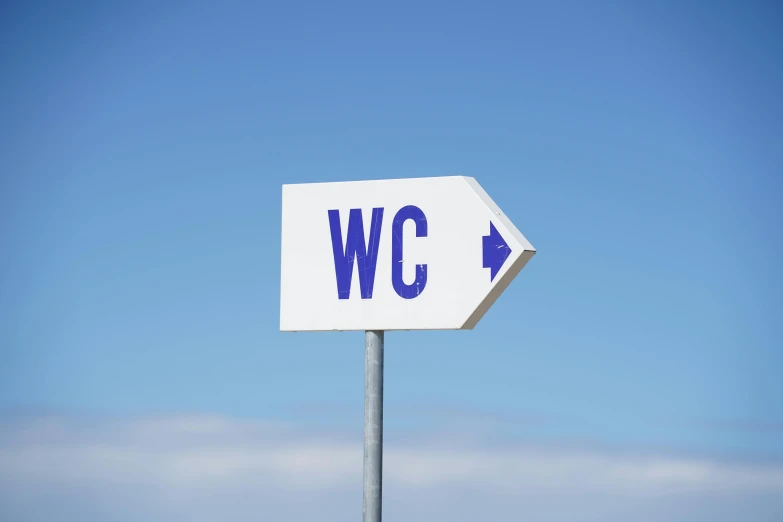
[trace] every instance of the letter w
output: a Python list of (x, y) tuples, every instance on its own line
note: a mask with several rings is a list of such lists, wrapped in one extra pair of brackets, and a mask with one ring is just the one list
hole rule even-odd
[(379, 242), (384, 208), (374, 208), (372, 214), (371, 228), (369, 238), (369, 245), (365, 245), (365, 236), (361, 209), (350, 209), (346, 241), (344, 250), (343, 245), (339, 210), (328, 210), (330, 226), (338, 294), (338, 299), (349, 299), (350, 293), (354, 263), (355, 259), (358, 264), (359, 280), (362, 299), (368, 299), (372, 298)]

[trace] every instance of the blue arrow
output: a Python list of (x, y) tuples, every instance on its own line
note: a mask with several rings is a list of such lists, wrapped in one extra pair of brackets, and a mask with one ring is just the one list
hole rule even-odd
[(490, 224), (490, 234), (482, 237), (483, 243), (483, 268), (491, 268), (491, 281), (493, 280), (512, 251), (491, 221)]

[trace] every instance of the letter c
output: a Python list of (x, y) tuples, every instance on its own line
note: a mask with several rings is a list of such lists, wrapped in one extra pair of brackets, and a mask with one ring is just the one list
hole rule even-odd
[(420, 295), (427, 283), (427, 264), (417, 264), (415, 270), (416, 276), (413, 284), (407, 285), (403, 282), (402, 274), (403, 270), (403, 225), (406, 220), (414, 220), (416, 237), (427, 237), (427, 218), (421, 209), (411, 204), (400, 209), (394, 217), (392, 227), (392, 284), (397, 294), (404, 299), (412, 299)]

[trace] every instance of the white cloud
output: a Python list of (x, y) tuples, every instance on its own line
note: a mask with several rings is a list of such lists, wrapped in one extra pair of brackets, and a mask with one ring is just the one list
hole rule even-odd
[[(299, 520), (316, 517), (327, 522), (354, 519), (361, 511), (362, 440), (305, 432), (275, 423), (202, 416), (174, 416), (153, 418), (86, 420), (63, 417), (16, 418), (0, 423), (0, 519), (5, 520), (112, 520)], [(776, 463), (754, 463), (679, 456), (531, 446), (489, 447), (432, 438), (427, 442), (387, 445), (384, 460), (385, 520), (484, 520), (493, 518), (543, 520), (737, 520), (754, 521), (783, 520), (783, 466)]]

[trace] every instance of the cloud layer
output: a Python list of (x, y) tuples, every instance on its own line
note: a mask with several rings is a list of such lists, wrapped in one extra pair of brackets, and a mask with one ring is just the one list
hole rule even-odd
[[(32, 521), (177, 520), (189, 521), (302, 520), (343, 521), (361, 518), (361, 439), (306, 431), (282, 424), (204, 416), (179, 416), (125, 419), (81, 419), (69, 417), (46, 416), (8, 419), (0, 422), (0, 519)], [(658, 454), (526, 445), (496, 446), (466, 443), (438, 435), (423, 441), (386, 445), (384, 460), (384, 518), (388, 521), (537, 520), (666, 521), (670, 520), (751, 521), (783, 520), (783, 465)]]

